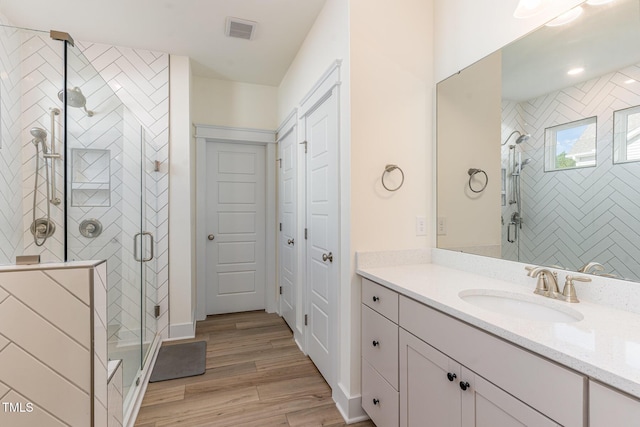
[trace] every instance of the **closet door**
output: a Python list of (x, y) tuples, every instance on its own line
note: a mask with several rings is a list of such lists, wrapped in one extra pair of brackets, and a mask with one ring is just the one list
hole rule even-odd
[(308, 354), (329, 384), (333, 386), (333, 366), (332, 361), (337, 355), (337, 327), (336, 323), (337, 311), (337, 289), (339, 282), (338, 250), (339, 238), (339, 211), (338, 126), (338, 109), (336, 88), (319, 105), (305, 116), (306, 164), (306, 225), (308, 232), (306, 243), (306, 266), (307, 288), (306, 292), (307, 310), (306, 348)]
[(296, 281), (297, 269), (297, 248), (301, 243), (296, 235), (297, 223), (297, 184), (296, 180), (297, 168), (297, 160), (296, 127), (294, 127), (278, 141), (279, 157), (279, 204), (278, 208), (280, 224), (279, 241), (279, 276), (280, 298), (279, 305), (280, 313), (292, 330), (296, 330), (296, 317), (297, 285)]
[(207, 314), (215, 314), (256, 310), (265, 309), (266, 258), (265, 187), (266, 180), (265, 165), (265, 147), (256, 145), (221, 143), (209, 143), (207, 150), (207, 287)]

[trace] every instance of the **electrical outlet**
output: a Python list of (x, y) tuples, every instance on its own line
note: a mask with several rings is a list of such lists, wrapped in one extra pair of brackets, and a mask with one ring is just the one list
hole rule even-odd
[(426, 217), (422, 216), (417, 216), (416, 219), (416, 236), (425, 236), (427, 235), (426, 224)]
[(446, 217), (438, 217), (437, 222), (437, 234), (440, 235), (445, 235), (447, 234), (446, 221)]

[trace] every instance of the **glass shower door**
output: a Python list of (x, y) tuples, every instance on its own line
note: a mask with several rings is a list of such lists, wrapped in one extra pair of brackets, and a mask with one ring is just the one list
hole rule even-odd
[(109, 360), (122, 360), (124, 408), (125, 415), (132, 403), (143, 360), (143, 328), (145, 268), (144, 260), (149, 257), (143, 226), (144, 190), (144, 159), (140, 125), (136, 118), (121, 101), (109, 85), (78, 49), (68, 46), (67, 55), (66, 131), (67, 179), (67, 260), (107, 259), (108, 306), (107, 310), (108, 354)]

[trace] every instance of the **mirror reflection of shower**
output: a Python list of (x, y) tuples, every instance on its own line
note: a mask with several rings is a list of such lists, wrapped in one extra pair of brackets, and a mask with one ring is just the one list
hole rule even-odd
[[(34, 242), (36, 246), (42, 246), (46, 241), (55, 231), (55, 225), (51, 219), (51, 211), (50, 188), (51, 172), (49, 160), (60, 156), (50, 152), (46, 142), (47, 136), (47, 132), (43, 129), (38, 127), (34, 127), (29, 131), (33, 137), (32, 142), (36, 149), (35, 164), (35, 176), (33, 193), (32, 222), (30, 229), (34, 237)], [(36, 209), (38, 193), (38, 184), (40, 172), (40, 152), (42, 152), (42, 156), (44, 163), (44, 174), (46, 182), (46, 216), (41, 218), (36, 218)]]
[(510, 221), (507, 227), (507, 241), (510, 243), (515, 243), (518, 237), (518, 231), (522, 229), (522, 223), (523, 219), (521, 197), (521, 180), (520, 182), (521, 173), (525, 166), (531, 163), (532, 159), (528, 158), (522, 159), (522, 155), (521, 151), (517, 151), (517, 146), (529, 140), (531, 134), (526, 134), (516, 130), (509, 135), (501, 145), (505, 145), (514, 134), (520, 134), (513, 145), (509, 145), (508, 162), (511, 166), (510, 176), (511, 178), (511, 195), (509, 201), (509, 205), (515, 205), (515, 210), (510, 217)]
[[(88, 117), (92, 117), (95, 113), (92, 111), (87, 109), (86, 104), (86, 98), (79, 87), (75, 87), (72, 89), (66, 89), (66, 97), (67, 105), (74, 108), (83, 108)], [(64, 102), (64, 90), (60, 90), (58, 93), (58, 98)]]

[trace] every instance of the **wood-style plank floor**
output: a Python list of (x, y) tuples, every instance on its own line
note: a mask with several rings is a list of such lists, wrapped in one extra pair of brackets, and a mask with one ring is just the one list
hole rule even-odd
[[(140, 409), (135, 425), (139, 427), (184, 426), (263, 426), (346, 426), (331, 397), (331, 390), (309, 358), (303, 355), (295, 343), (290, 329), (278, 315), (261, 311), (211, 316), (197, 324), (195, 339), (186, 341), (207, 341), (206, 371), (204, 375), (149, 384)], [(369, 427), (375, 425), (369, 421), (350, 425), (354, 427)], [(171, 342), (164, 345), (172, 345), (180, 342)]]

